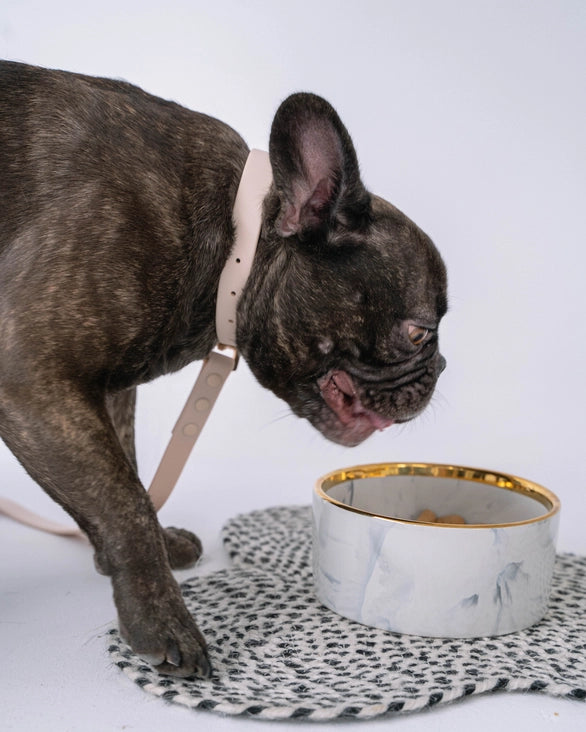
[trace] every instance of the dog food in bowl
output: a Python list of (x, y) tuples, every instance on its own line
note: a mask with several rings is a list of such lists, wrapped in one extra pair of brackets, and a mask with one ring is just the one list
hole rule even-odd
[(450, 514), (438, 517), (431, 509), (425, 509), (414, 519), (418, 522), (429, 523), (456, 524), (463, 524), (467, 523), (463, 517), (457, 514)]

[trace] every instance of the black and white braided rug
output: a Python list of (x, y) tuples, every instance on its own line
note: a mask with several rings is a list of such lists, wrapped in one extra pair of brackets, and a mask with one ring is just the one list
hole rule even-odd
[(164, 678), (133, 654), (113, 628), (108, 635), (110, 657), (126, 675), (148, 692), (170, 702), (230, 715), (245, 715), (268, 720), (297, 718), (318, 721), (346, 718), (366, 719), (385, 714), (416, 711), (471, 695), (501, 690), (539, 692), (581, 700), (586, 699), (586, 557), (564, 554), (558, 555), (550, 608), (544, 620), (528, 630), (494, 639), (445, 640), (403, 636), (367, 627), (342, 618), (320, 605), (313, 595), (311, 568), (311, 515), (309, 506), (267, 509), (236, 517), (223, 528), (223, 540), (234, 568), (187, 580), (182, 586), (185, 601), (207, 639), (214, 673), (210, 680)]

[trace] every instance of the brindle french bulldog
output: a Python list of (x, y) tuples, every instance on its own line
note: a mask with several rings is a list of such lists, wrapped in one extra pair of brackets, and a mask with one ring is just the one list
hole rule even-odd
[[(150, 95), (127, 83), (3, 62), (0, 73), (0, 435), (34, 480), (69, 512), (94, 545), (98, 568), (111, 577), (121, 630), (134, 650), (164, 673), (210, 675), (205, 642), (184, 605), (171, 569), (191, 565), (202, 552), (198, 539), (190, 532), (162, 528), (137, 474), (133, 431), (136, 386), (206, 356), (215, 344), (215, 303), (219, 277), (233, 242), (232, 208), (248, 150), (242, 138), (225, 123)], [(353, 143), (333, 107), (316, 95), (303, 93), (291, 95), (276, 112), (269, 140), (274, 182), (264, 200), (262, 231), (250, 276), (238, 306), (237, 345), (257, 379), (330, 439), (345, 445), (356, 445), (376, 430), (412, 419), (427, 405), (444, 362), (438, 350), (437, 326), (446, 309), (446, 271), (432, 241), (394, 206), (368, 192), (361, 181)]]

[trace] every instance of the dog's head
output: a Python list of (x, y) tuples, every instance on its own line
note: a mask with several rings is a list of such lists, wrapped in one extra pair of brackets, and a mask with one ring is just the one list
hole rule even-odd
[(240, 349), (257, 379), (289, 404), (294, 413), (307, 419), (329, 439), (349, 446), (359, 444), (375, 430), (413, 419), (427, 406), (445, 362), (438, 349), (438, 327), (447, 303), (445, 266), (433, 243), (418, 227), (390, 203), (368, 193), (361, 182), (355, 150), (347, 131), (331, 105), (313, 94), (295, 94), (280, 106), (271, 129), (270, 156), (275, 184), (266, 198), (262, 231), (251, 275), (239, 304), (237, 340)]

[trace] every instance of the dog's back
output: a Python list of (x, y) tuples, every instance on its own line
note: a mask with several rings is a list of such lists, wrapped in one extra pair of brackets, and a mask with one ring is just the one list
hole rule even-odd
[[(39, 68), (12, 62), (0, 62), (0, 167), (3, 179), (0, 185), (0, 247), (5, 247), (22, 223), (41, 218), (55, 200), (60, 206), (78, 207), (84, 194), (92, 198), (91, 213), (99, 216), (98, 200), (126, 200), (128, 205), (141, 204), (140, 215), (163, 224), (171, 215), (173, 229), (178, 216), (185, 215), (183, 194), (187, 188), (193, 193), (193, 176), (203, 185), (214, 186), (209, 169), (211, 164), (213, 175), (233, 166), (238, 169), (247, 151), (239, 135), (222, 122), (151, 95), (128, 83)], [(210, 150), (215, 152), (210, 161)]]

